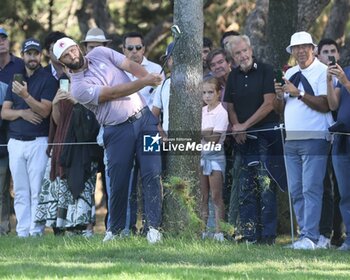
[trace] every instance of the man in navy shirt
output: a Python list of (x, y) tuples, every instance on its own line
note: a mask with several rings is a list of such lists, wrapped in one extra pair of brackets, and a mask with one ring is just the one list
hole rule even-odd
[[(225, 91), (224, 101), (227, 102), (227, 109), (235, 140), (242, 157), (242, 167), (240, 172), (239, 209), (240, 222), (244, 241), (255, 243), (271, 244), (275, 242), (277, 222), (276, 187), (268, 173), (267, 168), (272, 147), (278, 144), (279, 133), (273, 130), (274, 126), (278, 125), (279, 117), (273, 111), (272, 103), (275, 96), (273, 70), (272, 66), (258, 62), (254, 58), (249, 38), (245, 35), (239, 35), (229, 40), (227, 48), (238, 67), (233, 69), (228, 76)], [(250, 130), (263, 130), (260, 132), (247, 134)]]
[[(327, 73), (327, 98), (329, 106), (332, 111), (338, 110), (337, 122), (333, 126), (329, 128), (330, 131), (335, 132), (332, 151), (332, 157), (333, 165), (338, 185), (340, 196), (340, 209), (345, 227), (346, 237), (345, 242), (337, 249), (343, 251), (350, 251), (350, 191), (349, 193), (350, 185), (349, 175), (350, 161), (350, 113), (349, 109), (350, 103), (350, 67), (346, 67), (344, 70), (337, 64), (334, 65), (329, 65)], [(336, 87), (334, 89), (333, 78), (331, 77), (336, 77), (339, 81)]]
[(10, 168), (13, 179), (15, 196), (14, 201), (14, 205), (17, 221), (17, 225), (16, 230), (19, 237), (37, 236), (43, 234), (43, 227), (34, 223), (35, 213), (38, 202), (38, 197), (48, 158), (46, 154), (47, 144), (47, 139), (49, 128), (49, 118), (51, 111), (51, 103), (58, 88), (56, 80), (40, 66), (42, 48), (36, 39), (31, 38), (24, 41), (21, 54), (23, 58), (25, 66), (25, 71), (21, 73), (23, 80), (15, 79), (10, 82), (3, 105), (1, 113), (2, 119), (9, 121), (8, 132), (9, 140), (8, 145)]
[[(6, 121), (3, 121), (0, 117), (0, 235), (7, 234), (10, 230), (10, 224), (9, 220), (10, 212), (10, 193), (9, 189), (10, 181), (10, 174), (8, 160), (8, 153), (7, 148)], [(24, 71), (24, 65), (23, 60), (15, 56), (10, 53), (10, 43), (6, 29), (0, 28), (0, 111), (6, 94), (7, 87), (14, 74)]]

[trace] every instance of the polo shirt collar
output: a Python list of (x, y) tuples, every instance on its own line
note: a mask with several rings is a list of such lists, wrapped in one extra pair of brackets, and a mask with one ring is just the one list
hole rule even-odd
[(246, 72), (244, 72), (239, 66), (238, 68), (241, 73), (248, 73), (252, 71), (256, 71), (258, 68), (258, 64), (257, 60), (253, 57), (253, 62), (251, 68)]
[(319, 62), (319, 60), (315, 57), (313, 61), (307, 68), (301, 69), (299, 65), (298, 64), (299, 71), (303, 72), (312, 70), (314, 67), (317, 67), (317, 65)]
[(147, 66), (149, 64), (149, 60), (144, 56), (143, 55), (143, 59), (141, 63), (142, 66)]
[(41, 63), (40, 65), (34, 72), (30, 77), (27, 76), (27, 72), (25, 71), (24, 73), (25, 77), (29, 78), (36, 76), (41, 70), (42, 68)]

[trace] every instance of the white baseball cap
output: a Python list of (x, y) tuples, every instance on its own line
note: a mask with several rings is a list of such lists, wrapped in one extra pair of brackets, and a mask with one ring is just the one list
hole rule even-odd
[(77, 45), (77, 43), (73, 40), (67, 37), (65, 37), (56, 41), (56, 42), (53, 47), (53, 52), (57, 59), (58, 60), (59, 60), (63, 52), (69, 48), (69, 47)]
[(292, 53), (291, 48), (293, 46), (306, 44), (310, 44), (314, 46), (315, 47), (318, 45), (314, 44), (312, 38), (310, 34), (304, 31), (300, 31), (302, 32), (297, 32), (292, 35), (291, 37), (290, 44), (286, 49), (286, 50), (288, 53)]

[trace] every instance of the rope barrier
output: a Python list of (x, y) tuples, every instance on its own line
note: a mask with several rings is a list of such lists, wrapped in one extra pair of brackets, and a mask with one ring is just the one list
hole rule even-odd
[[(280, 124), (279, 126), (275, 126), (272, 128), (256, 129), (252, 130), (240, 131), (225, 133), (226, 137), (228, 135), (234, 135), (241, 134), (246, 133), (244, 134), (263, 132), (281, 130), (285, 130), (284, 124)], [(38, 144), (41, 145), (55, 146), (64, 145), (95, 145), (99, 143), (95, 142), (77, 142), (71, 143), (67, 142), (64, 142), (60, 143), (56, 143)], [(330, 132), (326, 131), (324, 132), (333, 135), (343, 135), (350, 136), (350, 133), (340, 132)], [(5, 144), (0, 144), (0, 147), (6, 147), (9, 145)], [(212, 136), (207, 136), (210, 137), (217, 137), (214, 135)]]

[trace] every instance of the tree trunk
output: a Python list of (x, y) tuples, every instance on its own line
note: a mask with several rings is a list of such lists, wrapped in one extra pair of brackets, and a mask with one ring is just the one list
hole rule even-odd
[(303, 30), (307, 31), (314, 24), (316, 20), (330, 1), (331, 0), (322, 0), (318, 1), (310, 0), (300, 0), (296, 1), (280, 0), (257, 0), (255, 10), (248, 16), (246, 24), (245, 32), (250, 38), (254, 51), (254, 55), (260, 60), (271, 64), (275, 67), (281, 68), (289, 60), (289, 55), (285, 50), (289, 43), (291, 35), (296, 32)]
[(269, 0), (256, 0), (256, 8), (251, 12), (247, 18), (245, 29), (245, 34), (250, 38), (251, 42), (254, 52), (254, 56), (260, 60), (264, 60), (268, 59), (266, 56), (266, 49), (267, 45), (266, 36), (266, 30), (269, 11)]
[(289, 45), (291, 35), (296, 31), (297, 19), (297, 1), (283, 0), (269, 0), (269, 10), (267, 32), (267, 36), (269, 45), (266, 49), (266, 56), (268, 60), (264, 61), (271, 64), (276, 68), (282, 69), (283, 65), (285, 65), (288, 60), (290, 55), (286, 52), (285, 48)]
[(323, 10), (330, 2), (330, 0), (317, 0), (319, 1), (311, 0), (299, 0), (294, 2), (298, 2), (298, 23), (297, 28), (294, 32), (301, 31), (308, 31), (312, 25), (314, 25), (316, 20), (319, 16)]
[[(171, 91), (169, 109), (170, 118), (169, 123), (169, 138), (171, 143), (176, 144), (190, 142), (200, 143), (201, 127), (202, 97), (201, 83), (202, 85), (202, 60), (201, 56), (203, 32), (203, 0), (176, 0), (174, 6), (174, 18), (182, 33), (175, 46), (173, 56), (174, 60), (174, 64), (171, 77)], [(198, 210), (199, 200), (200, 152), (196, 151), (179, 153), (174, 151), (169, 153), (167, 168), (169, 183), (176, 177), (191, 183), (186, 185), (190, 189), (189, 191), (195, 198), (196, 202), (194, 208)], [(164, 213), (163, 217), (164, 227), (173, 223), (172, 221), (180, 219), (176, 216), (175, 212), (188, 213), (184, 216), (181, 216), (180, 224), (184, 224), (184, 228), (188, 228), (192, 227), (188, 211), (183, 211), (190, 205), (182, 206), (177, 203), (179, 198), (168, 195), (164, 202)], [(169, 207), (171, 205), (179, 205), (176, 209)], [(187, 138), (189, 141), (183, 141), (178, 138)], [(182, 211), (178, 208), (184, 208)]]
[(338, 0), (336, 1), (335, 1), (332, 7), (327, 24), (322, 37), (325, 38), (330, 38), (337, 41), (342, 41), (342, 38), (344, 35), (345, 30), (348, 19), (349, 21), (350, 5), (350, 1), (348, 0)]
[[(201, 55), (203, 32), (203, 0), (176, 0), (174, 6), (174, 18), (182, 33), (174, 49), (174, 65), (171, 80), (170, 110), (169, 137), (194, 138), (191, 140), (199, 142), (200, 138), (202, 101), (201, 102), (202, 63)], [(176, 152), (172, 152), (169, 159), (170, 161), (168, 170), (170, 176), (177, 176), (183, 178), (199, 178), (199, 162), (200, 152), (193, 152), (180, 155)]]
[(113, 23), (110, 16), (107, 4), (107, 0), (83, 0), (81, 7), (81, 9), (76, 12), (78, 19), (80, 29), (83, 36), (86, 34), (89, 29), (96, 26), (100, 28), (105, 31), (109, 31), (114, 30)]

